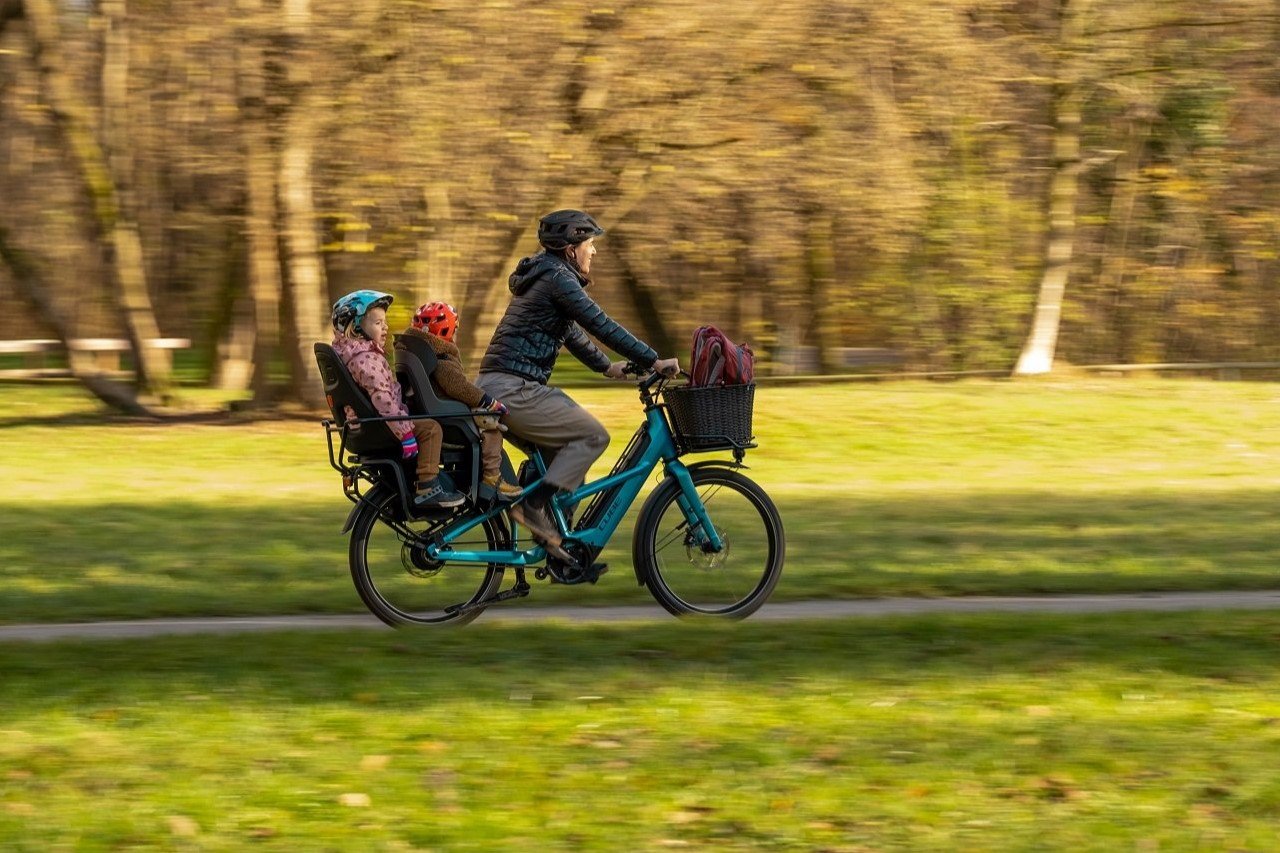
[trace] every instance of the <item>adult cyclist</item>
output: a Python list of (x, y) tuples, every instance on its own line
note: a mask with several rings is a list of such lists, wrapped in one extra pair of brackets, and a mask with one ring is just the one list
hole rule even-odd
[[(537, 235), (543, 251), (521, 260), (508, 280), (512, 298), (484, 354), (476, 384), (492, 398), (502, 400), (509, 410), (503, 419), (512, 434), (539, 447), (549, 463), (541, 486), (510, 511), (514, 520), (526, 526), (551, 555), (572, 565), (573, 560), (564, 550), (548, 503), (558, 491), (571, 491), (582, 484), (592, 463), (605, 452), (610, 436), (601, 423), (560, 389), (548, 384), (562, 345), (590, 369), (612, 379), (621, 379), (627, 360), (671, 376), (679, 371), (678, 358), (660, 359), (656, 351), (610, 317), (587, 293), (596, 238), (606, 233), (589, 214), (578, 210), (557, 210), (541, 218)], [(612, 362), (588, 337), (588, 333), (626, 360)]]

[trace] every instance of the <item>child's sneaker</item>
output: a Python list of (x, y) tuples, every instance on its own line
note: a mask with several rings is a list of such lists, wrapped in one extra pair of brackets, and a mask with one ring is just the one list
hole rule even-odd
[(421, 509), (450, 508), (461, 505), (465, 500), (464, 495), (446, 487), (441, 481), (439, 476), (430, 480), (419, 483), (417, 492), (413, 500), (414, 507)]
[(513, 500), (521, 495), (524, 491), (521, 487), (511, 484), (501, 479), (500, 473), (482, 479), (483, 484), (495, 489), (500, 500)]

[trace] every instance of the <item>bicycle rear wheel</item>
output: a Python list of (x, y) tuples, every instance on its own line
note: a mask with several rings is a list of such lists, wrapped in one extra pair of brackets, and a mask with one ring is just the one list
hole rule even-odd
[(681, 490), (675, 480), (669, 479), (648, 498), (638, 518), (633, 545), (633, 557), (653, 596), (666, 610), (677, 615), (706, 615), (744, 619), (762, 606), (779, 581), (785, 558), (785, 534), (777, 507), (758, 484), (730, 468), (707, 467), (691, 469), (692, 480), (724, 547), (717, 553), (703, 547), (696, 526), (691, 526), (679, 504)]
[[(499, 564), (484, 565), (434, 562), (427, 558), (421, 534), (432, 526), (428, 521), (395, 522), (391, 510), (399, 496), (392, 492), (385, 492), (361, 507), (352, 529), (349, 554), (352, 578), (362, 601), (381, 620), (392, 626), (412, 625), (465, 624), (476, 618), (485, 608), (478, 608), (462, 613), (450, 610), (453, 606), (471, 604), (492, 596), (500, 586), (505, 569)], [(507, 547), (508, 531), (499, 516), (488, 520), (456, 544), (460, 549), (497, 550)]]

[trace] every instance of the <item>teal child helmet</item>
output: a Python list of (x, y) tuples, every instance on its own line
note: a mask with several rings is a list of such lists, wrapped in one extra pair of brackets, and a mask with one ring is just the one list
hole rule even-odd
[(362, 321), (370, 309), (378, 307), (387, 309), (394, 300), (393, 295), (366, 289), (352, 292), (341, 297), (333, 305), (331, 318), (335, 332), (342, 335), (351, 336), (353, 332), (367, 339), (369, 337), (361, 327)]

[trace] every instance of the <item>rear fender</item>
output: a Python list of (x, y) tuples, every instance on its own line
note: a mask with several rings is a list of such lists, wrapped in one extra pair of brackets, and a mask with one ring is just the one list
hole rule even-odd
[(363, 493), (353, 506), (340, 532), (345, 535), (350, 532), (356, 520), (357, 516), (366, 505), (376, 506), (381, 505), (389, 494), (394, 494), (394, 490), (384, 483), (377, 483)]

